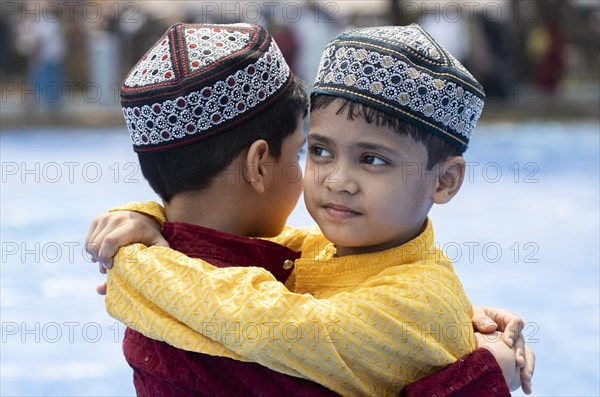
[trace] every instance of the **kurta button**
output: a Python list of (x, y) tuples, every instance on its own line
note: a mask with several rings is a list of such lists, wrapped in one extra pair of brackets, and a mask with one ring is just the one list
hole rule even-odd
[(291, 260), (285, 260), (283, 263), (283, 269), (288, 270), (294, 267), (294, 262)]

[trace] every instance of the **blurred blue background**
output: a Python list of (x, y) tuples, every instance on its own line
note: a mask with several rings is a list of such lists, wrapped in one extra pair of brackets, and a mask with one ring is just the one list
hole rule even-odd
[[(122, 326), (105, 314), (103, 298), (95, 294), (95, 286), (104, 279), (83, 252), (83, 241), (92, 218), (113, 205), (156, 198), (143, 179), (120, 114), (117, 89), (126, 72), (170, 23), (180, 20), (191, 22), (254, 22), (269, 26), (296, 73), (311, 83), (323, 45), (340, 30), (352, 27), (421, 22), (470, 68), (484, 85), (489, 98), (466, 158), (468, 165), (467, 179), (457, 199), (432, 211), (438, 243), (452, 259), (473, 303), (506, 307), (526, 319), (525, 336), (537, 355), (534, 396), (600, 396), (600, 277), (599, 78), (600, 8), (597, 1), (377, 1), (263, 2), (207, 2), (123, 2), (3, 1), (0, 10), (0, 155), (2, 168), (0, 232), (1, 245), (0, 290), (0, 396), (133, 396), (132, 373), (121, 354)], [(299, 226), (312, 223), (301, 201), (288, 223)]]

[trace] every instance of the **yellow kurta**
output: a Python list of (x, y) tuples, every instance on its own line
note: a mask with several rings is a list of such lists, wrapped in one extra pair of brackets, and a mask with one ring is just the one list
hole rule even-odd
[[(163, 247), (146, 247), (138, 243), (121, 249), (108, 276), (107, 310), (112, 316), (147, 336), (186, 350), (256, 362), (280, 372), (313, 380), (343, 395), (382, 396), (397, 395), (402, 387), (449, 364), (475, 349), (471, 320), (472, 307), (448, 259), (434, 246), (432, 223), (428, 220), (424, 232), (413, 240), (399, 247), (379, 252), (337, 258), (333, 244), (327, 241), (318, 229), (287, 229), (276, 241), (303, 251), (302, 257), (296, 261), (294, 272), (286, 287), (261, 267), (216, 268), (208, 263)], [(124, 207), (156, 215), (156, 208), (136, 204)]]

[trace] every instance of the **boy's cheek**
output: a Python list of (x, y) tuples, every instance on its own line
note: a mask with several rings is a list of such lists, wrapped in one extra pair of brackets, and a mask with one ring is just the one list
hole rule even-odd
[(309, 175), (313, 166), (313, 165), (309, 155), (306, 157), (304, 173), (305, 177)]
[(304, 185), (303, 198), (305, 205), (311, 216), (315, 216), (314, 212), (315, 190), (314, 182), (311, 178), (310, 174), (305, 176), (304, 181)]
[(303, 182), (304, 193), (306, 194), (307, 190), (311, 189), (314, 184), (316, 183), (316, 179), (317, 175), (313, 166), (309, 166), (309, 165), (308, 161), (307, 163), (304, 175)]
[(304, 180), (305, 186), (308, 184), (314, 184), (312, 185), (322, 184), (324, 179), (327, 175), (332, 174), (332, 170), (335, 171), (334, 169), (335, 167), (330, 164), (321, 164), (311, 161), (310, 158), (307, 158), (306, 163), (304, 176)]
[(303, 190), (304, 198), (307, 203), (314, 201), (323, 185), (323, 181), (318, 178), (318, 174), (313, 171), (305, 175), (303, 185)]

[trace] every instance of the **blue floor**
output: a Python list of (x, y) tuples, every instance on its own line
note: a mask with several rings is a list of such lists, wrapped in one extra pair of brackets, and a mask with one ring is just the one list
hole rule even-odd
[[(452, 203), (432, 210), (436, 239), (452, 259), (473, 303), (503, 306), (521, 314), (527, 322), (525, 334), (537, 355), (534, 396), (600, 396), (599, 214), (599, 124), (535, 123), (484, 125), (478, 129), (466, 158), (469, 172), (462, 190)], [(2, 165), (1, 216), (2, 262), (0, 270), (2, 340), (0, 346), (0, 396), (115, 396), (134, 395), (130, 371), (121, 353), (122, 327), (105, 313), (102, 298), (95, 294), (95, 286), (104, 279), (83, 253), (83, 242), (90, 220), (113, 205), (156, 198), (144, 181), (124, 130), (48, 131), (4, 131), (0, 137)], [(312, 222), (301, 204), (289, 220), (292, 225), (307, 225)]]

